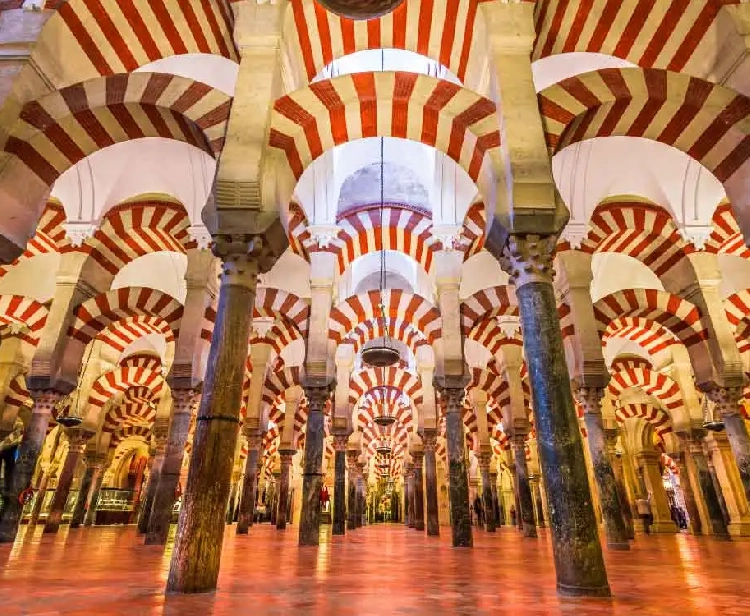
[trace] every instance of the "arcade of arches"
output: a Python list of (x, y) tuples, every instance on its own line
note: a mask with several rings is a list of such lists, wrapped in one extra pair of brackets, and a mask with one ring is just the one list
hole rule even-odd
[[(39, 542), (39, 557), (64, 535), (84, 552), (110, 533), (123, 533), (136, 552), (165, 544), (169, 573), (158, 590), (182, 595), (216, 590), (223, 551), (237, 555), (246, 534), (262, 536), (258, 549), (310, 550), (324, 542), (333, 553), (349, 542), (411, 541), (455, 554), (476, 544), (537, 554), (554, 573), (543, 583), (561, 596), (618, 597), (617, 570), (649, 553), (722, 549), (711, 569), (744, 557), (742, 539), (750, 537), (750, 205), (750, 61), (747, 46), (750, 5), (729, 0), (404, 1), (392, 11), (370, 21), (342, 18), (312, 0), (0, 0), (0, 40), (4, 51), (0, 116), (0, 543)], [(382, 368), (363, 362), (363, 350), (385, 345), (398, 351), (398, 360)], [(0, 544), (12, 589), (14, 556)]]

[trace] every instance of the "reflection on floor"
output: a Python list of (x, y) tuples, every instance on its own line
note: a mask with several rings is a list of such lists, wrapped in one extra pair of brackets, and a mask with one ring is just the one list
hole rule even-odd
[(379, 525), (362, 528), (343, 537), (327, 538), (319, 548), (298, 548), (296, 527), (280, 533), (266, 525), (252, 527), (249, 536), (236, 537), (233, 526), (227, 529), (218, 591), (214, 595), (164, 596), (163, 591), (168, 568), (171, 539), (166, 553), (159, 547), (144, 547), (133, 526), (68, 530), (65, 526), (57, 536), (41, 536), (41, 527), (20, 537), (13, 546), (0, 546), (0, 563), (4, 567), (0, 582), (0, 613), (4, 616), (27, 614), (174, 616), (247, 614), (267, 616), (321, 614), (338, 616), (407, 614), (411, 615), (572, 614), (750, 615), (750, 593), (745, 593), (750, 567), (750, 544), (716, 542), (710, 539), (681, 536), (639, 536), (630, 553), (610, 552), (606, 553), (614, 600), (559, 600), (555, 593), (550, 542), (544, 531), (539, 540), (523, 539), (515, 530), (506, 528), (497, 534), (475, 533), (475, 549), (452, 549), (446, 528), (438, 540), (399, 525)]

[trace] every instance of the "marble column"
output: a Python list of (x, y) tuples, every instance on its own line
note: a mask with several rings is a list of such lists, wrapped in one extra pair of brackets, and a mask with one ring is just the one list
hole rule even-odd
[(424, 429), (422, 436), (424, 453), (425, 494), (426, 498), (426, 532), (428, 536), (439, 536), (439, 513), (437, 479), (436, 452), (437, 429)]
[(53, 534), (58, 532), (65, 506), (67, 502), (71, 486), (79, 460), (85, 449), (87, 441), (93, 436), (92, 432), (79, 429), (69, 430), (67, 432), (69, 447), (57, 483), (43, 531), (46, 534)]
[(197, 415), (188, 476), (184, 492), (166, 590), (170, 592), (189, 593), (215, 591), (219, 570), (225, 525), (225, 518), (238, 434), (244, 372), (259, 270), (267, 271), (271, 266), (262, 259), (265, 239), (240, 235), (214, 236), (213, 251), (222, 261), (218, 307), (209, 353), (202, 397)]
[[(722, 486), (717, 474), (713, 459), (713, 451), (704, 457), (708, 470), (708, 475), (710, 478), (710, 483), (713, 487), (713, 492), (714, 498), (709, 513), (712, 529), (716, 529), (715, 536), (721, 539), (729, 540), (728, 526), (731, 521), (731, 515), (722, 491)], [(709, 483), (704, 479), (705, 475), (702, 471), (702, 461), (696, 461), (696, 467), (700, 469), (698, 474), (704, 494), (710, 490), (708, 487)], [(722, 532), (722, 526), (727, 529), (726, 532)], [(708, 502), (712, 497), (707, 498), (707, 509), (708, 507)]]
[(740, 401), (743, 397), (743, 387), (716, 387), (705, 393), (716, 406), (716, 410), (725, 424), (726, 432), (737, 466), (747, 500), (750, 502), (750, 438), (745, 421), (740, 408)]
[(687, 443), (683, 443), (681, 438), (682, 448), (675, 460), (678, 467), (680, 479), (680, 487), (682, 491), (689, 519), (688, 525), (688, 529), (691, 534), (698, 535), (702, 535), (702, 524), (696, 498), (696, 492), (692, 486), (696, 482), (692, 474), (692, 470), (688, 461), (689, 455), (686, 450), (688, 446)]
[(279, 453), (280, 457), (280, 464), (278, 508), (276, 519), (276, 526), (277, 530), (285, 530), (287, 523), (287, 515), (289, 498), (290, 478), (290, 473), (293, 456), (297, 453), (295, 449), (280, 449)]
[(485, 527), (488, 532), (496, 532), (496, 521), (491, 479), (490, 470), (492, 456), (491, 452), (482, 452), (479, 456), (479, 467), (481, 475), (482, 487), (482, 503), (485, 515)]
[(576, 412), (572, 396), (553, 284), (554, 271), (552, 265), (557, 236), (511, 235), (499, 261), (516, 289), (525, 354), (531, 386), (539, 457), (549, 506), (551, 537), (556, 568), (557, 587), (559, 594), (581, 596), (608, 596), (610, 592), (589, 485), (582, 441)]
[(140, 534), (146, 534), (148, 528), (154, 501), (158, 488), (160, 475), (164, 459), (168, 437), (169, 425), (169, 417), (157, 417), (152, 431), (155, 448), (151, 451), (149, 474), (148, 482), (137, 522), (137, 532)]
[(653, 521), (650, 527), (650, 533), (672, 533), (677, 532), (677, 527), (672, 518), (666, 491), (663, 485), (662, 472), (659, 464), (660, 456), (659, 451), (641, 451), (637, 456), (637, 460), (650, 500), (651, 512), (653, 516)]
[(450, 512), (452, 531), (452, 543), (454, 547), (472, 547), (473, 543), (470, 509), (468, 476), (465, 458), (465, 450), (464, 429), (462, 413), (462, 404), (466, 382), (465, 377), (446, 376), (436, 382), (436, 388), (446, 400), (446, 437), (449, 471), (449, 490)]
[[(697, 481), (697, 491), (702, 497), (705, 505), (709, 520), (711, 534), (718, 538), (729, 539), (729, 535), (725, 519), (724, 510), (721, 501), (720, 485), (718, 491), (711, 472), (709, 460), (705, 452), (703, 442), (705, 431), (695, 431), (686, 442), (687, 448), (686, 456), (693, 464)], [(689, 469), (685, 466), (687, 471), (682, 479), (686, 485), (690, 485)], [(693, 505), (700, 530), (700, 520), (693, 496)], [(689, 514), (692, 518), (693, 512), (689, 510)]]
[(334, 491), (333, 514), (332, 535), (344, 535), (346, 528), (346, 450), (349, 434), (334, 434), (334, 450), (335, 454), (334, 467)]
[(604, 395), (604, 389), (597, 387), (579, 387), (575, 392), (575, 396), (583, 409), (587, 435), (586, 441), (588, 445), (603, 518), (606, 542), (608, 547), (615, 550), (629, 550), (628, 532), (621, 506), (621, 502), (613, 469), (608, 454), (601, 407), (601, 402)]
[(496, 471), (491, 468), (490, 473), (490, 483), (492, 503), (492, 516), (496, 527), (498, 526), (502, 526), (504, 521), (501, 512), (497, 489), (497, 480), (498, 476)]
[(31, 485), (38, 458), (42, 448), (53, 409), (62, 396), (56, 392), (35, 390), (31, 392), (34, 403), (31, 416), (25, 429), (18, 451), (18, 457), (10, 481), (9, 499), (3, 510), (0, 519), (0, 543), (14, 542), (22, 516), (23, 507), (18, 500), (18, 496)]
[(320, 499), (324, 475), (322, 467), (322, 462), (324, 450), (324, 411), (325, 405), (335, 384), (333, 380), (306, 378), (302, 385), (308, 401), (308, 415), (305, 440), (303, 481), (302, 492), (302, 505), (300, 521), (299, 540), (299, 545), (319, 545), (320, 521), (321, 506)]
[(262, 434), (257, 427), (246, 425), (243, 429), (248, 445), (248, 451), (245, 464), (236, 534), (248, 534), (249, 528), (254, 522), (254, 517), (258, 472), (258, 466)]
[(367, 487), (365, 470), (367, 465), (360, 461), (358, 464), (359, 473), (358, 471), (357, 492), (357, 522), (359, 528), (366, 523), (365, 517), (366, 507), (366, 485)]
[(411, 518), (412, 516), (412, 483), (410, 477), (409, 465), (405, 463), (403, 467), (404, 503), (404, 518), (403, 522), (405, 526), (410, 527), (412, 526)]
[(32, 508), (27, 526), (35, 526), (38, 522), (46, 496), (47, 488), (50, 478), (54, 477), (58, 469), (55, 467), (50, 466), (42, 476)]
[(517, 519), (520, 520), (524, 537), (533, 538), (537, 537), (536, 526), (534, 516), (534, 508), (529, 477), (528, 466), (525, 451), (525, 444), (526, 434), (517, 430), (511, 438), (511, 445), (513, 452), (515, 467), (518, 500), (517, 515)]
[(199, 396), (197, 391), (190, 389), (180, 389), (172, 391), (174, 400), (172, 417), (169, 426), (169, 430), (157, 488), (154, 498), (146, 533), (145, 545), (165, 545), (171, 522), (182, 465), (192, 414)]
[(409, 520), (408, 527), (413, 529), (416, 525), (415, 491), (416, 491), (413, 463), (405, 466), (406, 476), (406, 480), (409, 487), (408, 491), (409, 495), (409, 502), (408, 506), (409, 514)]
[(85, 470), (79, 488), (75, 506), (70, 523), (70, 528), (77, 528), (81, 526), (84, 520), (84, 516), (86, 511), (86, 505), (90, 496), (90, 492), (93, 480), (93, 477), (98, 460), (96, 454), (92, 454), (85, 457)]
[(104, 477), (104, 473), (106, 469), (106, 463), (102, 461), (96, 465), (92, 481), (90, 496), (87, 509), (84, 520), (84, 526), (91, 526), (95, 524), (96, 520), (96, 513), (101, 489)]
[(348, 488), (347, 525), (349, 530), (354, 530), (358, 527), (356, 518), (357, 512), (357, 458), (360, 456), (358, 451), (351, 450), (347, 452), (348, 474)]
[(425, 531), (424, 492), (423, 465), (424, 453), (420, 451), (412, 452), (414, 480), (414, 502), (415, 500), (414, 510), (415, 524), (414, 528), (418, 531)]
[(617, 452), (616, 445), (619, 433), (617, 428), (605, 429), (605, 434), (607, 451), (614, 475), (620, 504), (620, 508), (626, 527), (628, 540), (634, 540), (634, 526), (632, 514), (632, 507), (629, 501), (627, 489), (625, 483), (625, 479), (622, 456), (622, 452)]
[(537, 528), (544, 528), (546, 525), (544, 507), (541, 490), (540, 479), (540, 475), (530, 475), (530, 485), (535, 512), (535, 517)]

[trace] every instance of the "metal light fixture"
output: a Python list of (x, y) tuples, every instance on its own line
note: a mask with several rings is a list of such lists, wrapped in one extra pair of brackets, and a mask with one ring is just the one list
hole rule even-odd
[(379, 301), (378, 306), (383, 323), (384, 334), (381, 342), (365, 347), (362, 351), (362, 359), (364, 363), (373, 367), (384, 368), (396, 364), (400, 359), (400, 353), (390, 342), (388, 322), (383, 301), (383, 295), (386, 288), (386, 261), (384, 219), (384, 138), (380, 138), (380, 206), (379, 210), (381, 243), (380, 260)]
[(56, 422), (65, 428), (73, 428), (78, 426), (82, 423), (83, 419), (79, 411), (80, 405), (78, 399), (76, 399), (75, 410), (73, 410), (73, 401), (71, 395), (67, 395), (59, 400), (56, 405)]
[(398, 7), (404, 0), (317, 0), (327, 10), (343, 17), (354, 20), (367, 20), (380, 17), (389, 13)]
[(377, 454), (384, 456), (390, 456), (392, 449), (388, 441), (385, 438), (381, 439), (376, 447)]
[(708, 398), (705, 394), (704, 396), (703, 401), (703, 411), (704, 417), (703, 428), (712, 432), (722, 432), (725, 428), (724, 421), (716, 417), (713, 409), (709, 407)]
[[(374, 418), (374, 423), (375, 423), (382, 428), (386, 428), (393, 425), (396, 421), (396, 419), (390, 412), (390, 406), (384, 403), (383, 406), (383, 414), (380, 414)], [(381, 387), (380, 390), (384, 390), (387, 394), (387, 390), (385, 387)]]

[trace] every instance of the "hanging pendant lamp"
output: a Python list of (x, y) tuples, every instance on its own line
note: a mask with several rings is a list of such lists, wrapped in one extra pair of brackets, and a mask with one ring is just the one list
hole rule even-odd
[[(390, 406), (384, 403), (383, 406), (383, 412), (374, 418), (374, 423), (375, 423), (382, 428), (386, 428), (392, 425), (396, 422), (396, 418), (390, 413)], [(384, 400), (388, 390), (386, 387), (380, 387), (377, 389), (384, 392)]]
[(81, 378), (85, 371), (90, 360), (93, 349), (93, 345), (89, 345), (87, 356), (82, 363), (78, 373), (77, 382), (79, 386), (78, 395), (76, 395), (74, 400), (73, 393), (69, 394), (58, 401), (56, 408), (56, 422), (64, 428), (73, 428), (79, 426), (83, 421), (83, 417), (81, 411), (80, 388)]
[(383, 436), (376, 447), (376, 453), (382, 456), (390, 456), (392, 449), (390, 444), (387, 439)]
[(390, 338), (385, 308), (383, 301), (383, 296), (386, 289), (386, 262), (384, 220), (384, 140), (381, 136), (380, 143), (380, 229), (381, 241), (380, 264), (379, 299), (378, 306), (383, 323), (384, 334), (381, 342), (362, 349), (362, 359), (364, 363), (373, 367), (384, 368), (396, 364), (400, 358), (400, 353), (393, 346)]
[(726, 428), (722, 419), (716, 417), (714, 411), (709, 406), (708, 397), (704, 395), (703, 402), (703, 409), (704, 417), (703, 428), (712, 432), (721, 432)]
[(317, 0), (321, 5), (329, 11), (346, 18), (354, 20), (367, 20), (376, 18), (388, 14), (401, 4), (404, 0)]

